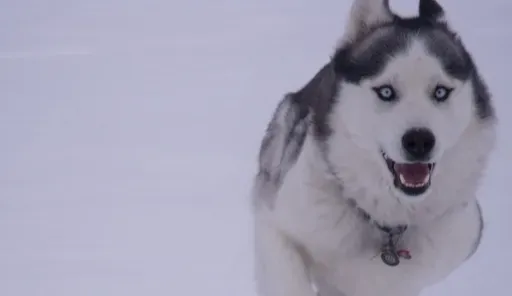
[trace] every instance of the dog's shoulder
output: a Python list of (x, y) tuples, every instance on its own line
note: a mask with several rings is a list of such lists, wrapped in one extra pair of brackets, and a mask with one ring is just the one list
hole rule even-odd
[(330, 107), (330, 103), (335, 96), (336, 86), (334, 74), (331, 63), (328, 63), (317, 72), (315, 76), (298, 91), (287, 93), (279, 102), (268, 124), (260, 146), (258, 161), (258, 171), (255, 184), (258, 191), (258, 196), (267, 196), (267, 200), (280, 187), (287, 173), (296, 162), (300, 154), (310, 126), (314, 126), (314, 135), (319, 136), (324, 135), (329, 132), (325, 117)]

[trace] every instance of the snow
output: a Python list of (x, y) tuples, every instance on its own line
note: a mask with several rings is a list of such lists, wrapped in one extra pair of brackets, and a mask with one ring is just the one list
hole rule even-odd
[[(253, 295), (251, 224), (248, 191), (255, 168), (256, 154), (265, 125), (282, 94), (300, 87), (326, 62), (343, 29), (350, 1), (310, 1), (268, 0), (122, 1), (6, 0), (0, 4), (0, 210), (0, 296), (203, 295)], [(507, 166), (512, 164), (510, 156), (511, 141), (505, 131), (512, 123), (508, 89), (507, 57), (511, 49), (512, 21), (508, 15), (512, 4), (505, 0), (476, 1), (469, 5), (456, 0), (442, 0), (451, 20), (474, 55), (493, 93), (501, 120), (499, 144), (480, 194), (487, 224), (482, 247), (474, 257), (445, 281), (426, 291), (423, 296), (466, 295), (479, 296), (490, 292), (505, 295), (510, 292), (507, 266), (512, 263), (510, 230), (512, 201), (507, 195)], [(413, 13), (417, 1), (395, 0), (390, 3), (401, 12)]]

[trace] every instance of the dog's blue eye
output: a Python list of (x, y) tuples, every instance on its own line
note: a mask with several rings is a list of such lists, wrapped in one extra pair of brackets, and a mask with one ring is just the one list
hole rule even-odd
[(443, 102), (443, 101), (447, 100), (451, 93), (453, 89), (440, 85), (438, 85), (434, 90), (433, 95), (432, 95), (435, 100), (439, 102)]
[(383, 101), (392, 101), (396, 99), (396, 93), (394, 89), (391, 85), (382, 85), (384, 86), (374, 87), (373, 89), (379, 98), (380, 99)]

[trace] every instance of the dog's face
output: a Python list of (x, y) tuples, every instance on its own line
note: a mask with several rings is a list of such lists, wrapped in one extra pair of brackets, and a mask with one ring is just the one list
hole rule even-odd
[[(374, 162), (390, 187), (398, 195), (412, 200), (427, 195), (432, 184), (431, 178), (437, 164), (445, 152), (456, 145), (473, 118), (478, 117), (473, 76), (473, 63), (463, 46), (447, 26), (442, 8), (434, 1), (421, 1), (419, 18), (403, 19), (393, 14), (385, 1), (356, 0), (344, 43), (335, 58), (337, 70), (342, 81), (330, 121), (333, 130), (342, 125), (350, 140)], [(335, 131), (331, 141), (338, 140)]]
[(412, 40), (410, 48), (390, 59), (383, 71), (374, 77), (365, 78), (358, 83), (344, 83), (340, 90), (339, 113), (339, 119), (346, 128), (355, 144), (362, 149), (374, 154), (375, 160), (382, 163), (383, 170), (389, 173), (396, 189), (407, 195), (415, 196), (424, 194), (429, 188), (431, 175), (444, 151), (454, 145), (468, 125), (474, 113), (471, 84), (452, 76), (444, 71), (443, 66), (437, 58), (429, 54), (422, 40)]

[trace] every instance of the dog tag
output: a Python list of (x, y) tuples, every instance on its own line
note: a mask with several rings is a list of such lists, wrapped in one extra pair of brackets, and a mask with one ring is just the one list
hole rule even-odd
[(398, 255), (395, 253), (391, 251), (383, 251), (381, 254), (381, 258), (384, 263), (389, 266), (396, 266), (398, 265), (400, 261)]

